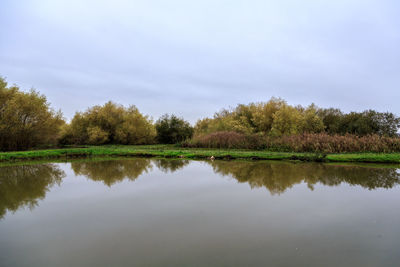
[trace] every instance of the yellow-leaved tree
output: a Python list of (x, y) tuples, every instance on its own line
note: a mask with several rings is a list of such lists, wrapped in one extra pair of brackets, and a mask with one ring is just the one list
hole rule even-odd
[(56, 112), (51, 107), (45, 96), (32, 89), (28, 92), (23, 92), (17, 85), (8, 86), (6, 81), (0, 77), (0, 150), (4, 151), (17, 150), (24, 150), (34, 147), (55, 145), (59, 136), (60, 130), (65, 123), (60, 111)]
[(63, 144), (89, 144), (93, 145), (110, 144), (152, 144), (155, 140), (156, 132), (151, 120), (146, 116), (142, 115), (134, 105), (127, 108), (109, 101), (102, 106), (95, 106), (84, 112), (77, 112), (69, 125), (63, 129), (63, 134), (60, 142)]

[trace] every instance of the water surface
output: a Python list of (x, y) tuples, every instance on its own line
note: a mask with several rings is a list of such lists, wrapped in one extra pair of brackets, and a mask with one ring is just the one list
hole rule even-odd
[(197, 161), (142, 159), (115, 159), (20, 165), (0, 167), (0, 266), (397, 266), (400, 259), (400, 171), (396, 167), (358, 166), (344, 166), (309, 163), (296, 164), (284, 162)]

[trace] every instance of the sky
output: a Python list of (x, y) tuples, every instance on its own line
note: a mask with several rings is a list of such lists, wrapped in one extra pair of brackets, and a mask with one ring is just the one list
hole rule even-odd
[(268, 101), (272, 96), (284, 98), (290, 104), (308, 105), (314, 103), (322, 107), (338, 107), (347, 112), (371, 109), (400, 113), (400, 1), (396, 0), (281, 0), (277, 1), (259, 0), (204, 0), (198, 1), (176, 0), (115, 0), (111, 1), (93, 0), (0, 0), (0, 74), (11, 84), (17, 84), (24, 90), (34, 88), (46, 95), (53, 108), (62, 110), (67, 120), (71, 119), (76, 111), (83, 111), (94, 105), (101, 105), (110, 100), (127, 106), (133, 104), (143, 113), (155, 119), (165, 113), (173, 113), (194, 123), (197, 119), (211, 116), (220, 109), (253, 102)]

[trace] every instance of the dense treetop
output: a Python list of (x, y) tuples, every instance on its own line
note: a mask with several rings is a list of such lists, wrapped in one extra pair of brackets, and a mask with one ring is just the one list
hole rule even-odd
[(229, 110), (225, 109), (216, 113), (213, 118), (206, 118), (198, 121), (195, 126), (195, 135), (207, 134), (220, 131), (232, 131), (247, 134), (259, 133), (273, 136), (292, 135), (306, 133), (315, 133), (326, 132), (330, 134), (347, 134), (363, 135), (376, 134), (386, 136), (396, 136), (400, 125), (400, 118), (392, 113), (387, 112), (383, 113), (372, 110), (361, 112), (344, 113), (338, 109), (329, 108), (329, 109), (320, 108), (313, 104), (307, 107), (288, 105), (283, 99), (277, 98), (272, 98), (268, 102), (252, 103), (245, 105), (241, 104), (234, 108)]
[(31, 91), (27, 92), (20, 91), (19, 86), (8, 86), (5, 80), (0, 77), (0, 149), (4, 151), (11, 150), (20, 150), (27, 149), (38, 146), (55, 145), (59, 136), (60, 128), (65, 124), (61, 112), (56, 112), (50, 108), (50, 104), (47, 100), (45, 96), (32, 89)]
[(160, 119), (156, 121), (155, 125), (157, 132), (157, 140), (159, 143), (170, 144), (178, 143), (183, 141), (192, 137), (193, 133), (193, 128), (190, 123), (186, 121), (182, 118), (178, 118), (178, 117), (172, 114), (173, 115), (164, 114)]
[(116, 104), (110, 101), (102, 106), (95, 106), (84, 112), (77, 112), (69, 125), (63, 130), (61, 142), (65, 144), (90, 144), (94, 145), (109, 144), (147, 144), (154, 143), (156, 132), (154, 126), (149, 118), (141, 114), (135, 106), (131, 106), (127, 108), (121, 105)]

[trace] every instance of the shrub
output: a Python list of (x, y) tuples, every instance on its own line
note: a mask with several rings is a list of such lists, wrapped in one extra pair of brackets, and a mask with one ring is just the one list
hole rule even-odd
[(256, 135), (247, 135), (240, 133), (229, 131), (231, 132), (217, 132), (206, 135), (196, 136), (191, 140), (182, 144), (186, 147), (209, 148), (215, 148), (238, 149), (259, 149), (264, 148), (263, 137)]
[(76, 113), (70, 125), (62, 130), (62, 136), (60, 139), (60, 144), (90, 144), (94, 145), (107, 144), (153, 144), (156, 134), (154, 127), (148, 117), (141, 114), (135, 106), (131, 106), (127, 108), (121, 105), (118, 105), (112, 102), (108, 102), (102, 106), (95, 106), (82, 113)]
[(400, 152), (400, 137), (388, 137), (376, 135), (359, 136), (347, 134), (345, 135), (331, 135), (324, 133), (319, 134), (307, 134), (287, 136), (276, 138), (266, 138), (267, 142), (266, 147), (271, 150), (285, 151), (302, 152), (340, 153), (353, 152), (383, 152), (387, 153), (394, 152)]
[(168, 114), (164, 114), (155, 124), (155, 126), (157, 133), (157, 142), (165, 144), (172, 144), (181, 142), (192, 137), (193, 135), (193, 127), (186, 121), (182, 118), (178, 118), (177, 116), (173, 115), (169, 116)]
[(192, 140), (183, 144), (185, 147), (232, 149), (266, 149), (272, 151), (301, 152), (324, 153), (368, 152), (386, 153), (395, 152), (400, 152), (400, 137), (388, 137), (376, 135), (360, 136), (352, 135), (348, 134), (343, 136), (339, 135), (329, 135), (325, 133), (313, 134), (308, 133), (296, 135), (276, 137), (255, 135), (247, 135), (234, 132), (218, 132), (210, 134), (194, 137)]

